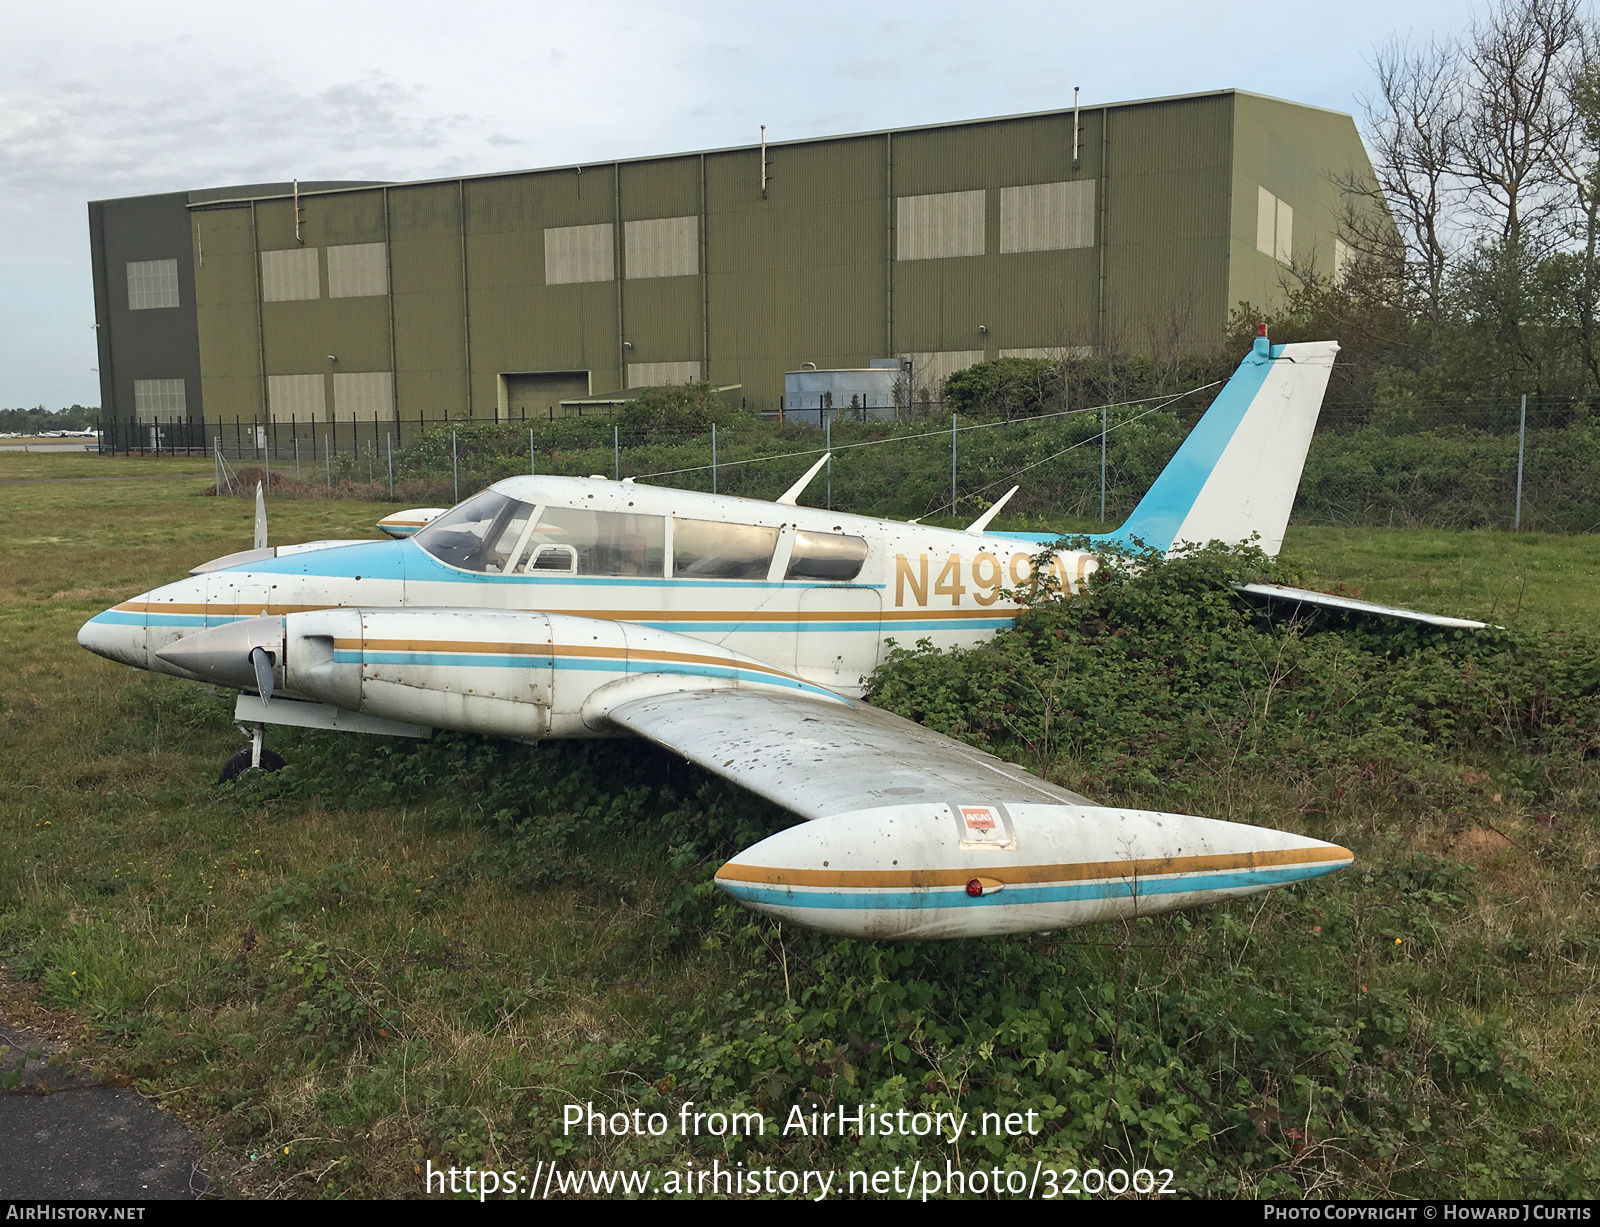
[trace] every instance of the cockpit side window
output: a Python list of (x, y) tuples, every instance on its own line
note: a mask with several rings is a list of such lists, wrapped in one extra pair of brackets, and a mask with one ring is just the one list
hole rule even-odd
[[(665, 554), (665, 520), (661, 517), (545, 505), (522, 553), (526, 561), (522, 568), (527, 574), (567, 568), (566, 558), (575, 558), (577, 575), (663, 577)], [(563, 547), (560, 551), (544, 547)]]
[(492, 574), (502, 573), (534, 510), (532, 506), (489, 489), (471, 498), (434, 520), (416, 533), (413, 539), (433, 556), (448, 565), (470, 571)]
[(865, 539), (848, 535), (798, 531), (795, 535), (794, 545), (785, 576), (789, 580), (813, 580), (837, 583), (850, 582), (859, 575), (868, 550)]
[(765, 579), (779, 535), (778, 528), (679, 519), (674, 521), (674, 576), (691, 578)]

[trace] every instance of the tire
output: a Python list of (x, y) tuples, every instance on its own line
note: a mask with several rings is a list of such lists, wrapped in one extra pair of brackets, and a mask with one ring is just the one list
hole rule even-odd
[[(230, 783), (246, 772), (252, 769), (252, 748), (246, 748), (233, 755), (225, 762), (218, 780), (219, 785)], [(284, 758), (264, 746), (260, 755), (260, 770), (267, 772), (275, 772), (286, 766)]]

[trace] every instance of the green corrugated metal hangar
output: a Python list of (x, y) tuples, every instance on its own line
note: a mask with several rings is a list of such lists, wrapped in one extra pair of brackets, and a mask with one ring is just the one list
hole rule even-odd
[(565, 399), (618, 389), (703, 379), (734, 386), (754, 410), (778, 409), (787, 370), (867, 367), (873, 359), (907, 358), (920, 389), (984, 357), (1210, 349), (1219, 342), (1231, 306), (1279, 300), (1289, 266), (1338, 270), (1342, 178), (1371, 179), (1370, 165), (1350, 116), (1234, 90), (1013, 117), (548, 169), (399, 184), (280, 184), (91, 203), (103, 403), (117, 419), (298, 420), (547, 416)]

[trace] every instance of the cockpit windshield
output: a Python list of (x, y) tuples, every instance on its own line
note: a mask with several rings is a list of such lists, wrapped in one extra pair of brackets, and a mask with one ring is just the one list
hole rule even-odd
[(534, 510), (531, 506), (490, 489), (467, 500), (431, 522), (415, 534), (413, 539), (433, 556), (448, 565), (470, 571), (494, 574), (503, 573), (515, 553)]

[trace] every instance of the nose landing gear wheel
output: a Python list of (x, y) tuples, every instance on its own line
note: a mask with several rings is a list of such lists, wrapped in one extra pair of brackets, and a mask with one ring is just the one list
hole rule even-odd
[(265, 724), (257, 723), (248, 731), (242, 726), (238, 726), (251, 740), (251, 745), (232, 756), (226, 761), (219, 776), (218, 785), (227, 784), (251, 769), (267, 772), (276, 772), (286, 766), (284, 758), (264, 746)]
[[(231, 756), (223, 765), (218, 781), (219, 785), (229, 783), (258, 765), (253, 762), (253, 749), (246, 748)], [(260, 753), (259, 770), (266, 772), (274, 772), (286, 766), (284, 758), (269, 749), (263, 748)]]

